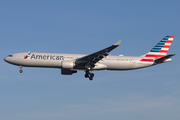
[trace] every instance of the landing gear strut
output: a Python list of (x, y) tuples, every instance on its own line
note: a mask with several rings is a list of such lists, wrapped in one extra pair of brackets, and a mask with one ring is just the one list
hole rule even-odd
[(89, 78), (89, 80), (93, 80), (94, 74), (95, 73), (91, 73), (88, 71), (86, 71), (85, 76), (85, 78)]
[(23, 72), (22, 67), (23, 66), (18, 66), (20, 67), (20, 71), (18, 72), (22, 73)]

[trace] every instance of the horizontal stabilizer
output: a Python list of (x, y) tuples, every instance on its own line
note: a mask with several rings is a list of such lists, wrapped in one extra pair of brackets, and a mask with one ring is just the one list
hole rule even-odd
[(155, 61), (156, 64), (166, 62), (166, 60), (167, 60), (173, 56), (177, 54), (171, 54), (169, 55), (168, 55), (164, 57), (160, 58), (156, 60)]

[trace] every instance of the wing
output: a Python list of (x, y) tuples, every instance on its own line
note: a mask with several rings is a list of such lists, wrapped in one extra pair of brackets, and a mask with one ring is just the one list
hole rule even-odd
[(121, 41), (120, 39), (118, 42), (111, 46), (99, 51), (92, 54), (90, 54), (86, 56), (76, 59), (76, 65), (79, 66), (85, 66), (83, 67), (90, 69), (88, 68), (93, 68), (95, 66), (95, 62), (96, 63), (105, 57), (108, 56), (108, 53), (120, 45)]

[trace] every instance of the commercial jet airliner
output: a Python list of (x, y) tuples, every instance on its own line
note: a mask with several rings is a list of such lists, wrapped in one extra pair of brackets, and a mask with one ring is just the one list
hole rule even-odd
[(154, 47), (147, 54), (140, 56), (122, 56), (124, 55), (114, 56), (108, 54), (108, 53), (120, 45), (121, 41), (120, 39), (118, 42), (111, 46), (97, 52), (90, 54), (74, 54), (52, 53), (48, 53), (28, 52), (24, 52), (11, 54), (7, 57), (4, 60), (9, 63), (20, 67), (20, 73), (22, 73), (22, 66), (25, 67), (34, 67), (55, 68), (60, 68), (61, 70), (61, 74), (64, 75), (72, 75), (73, 73), (77, 73), (77, 71), (85, 71), (85, 77), (90, 79), (88, 80), (93, 80), (94, 75), (91, 71), (106, 70), (130, 70), (142, 68), (151, 66), (167, 62), (173, 60), (170, 58), (176, 54), (174, 54), (166, 55), (174, 38), (174, 36), (166, 36)]

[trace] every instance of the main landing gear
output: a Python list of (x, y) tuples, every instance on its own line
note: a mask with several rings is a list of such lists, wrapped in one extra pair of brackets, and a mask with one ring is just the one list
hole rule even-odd
[(88, 71), (86, 71), (85, 76), (85, 78), (89, 78), (89, 80), (93, 80), (94, 74), (95, 73), (91, 73)]
[(18, 72), (22, 73), (23, 72), (22, 67), (23, 66), (18, 66), (20, 67), (20, 71)]

